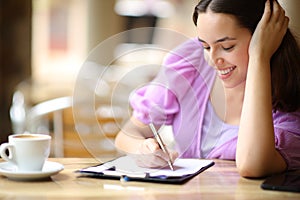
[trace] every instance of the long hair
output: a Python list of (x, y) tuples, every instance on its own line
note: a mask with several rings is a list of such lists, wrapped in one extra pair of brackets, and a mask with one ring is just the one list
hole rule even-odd
[[(272, 95), (272, 105), (274, 110), (278, 110), (284, 112), (290, 112), (297, 111), (300, 107), (300, 48), (295, 37), (291, 32), (290, 29), (288, 29), (279, 47), (273, 55), (272, 55), (270, 63), (271, 67)], [(239, 26), (246, 28), (253, 34), (263, 14), (266, 0), (256, 0), (252, 1), (246, 0), (201, 0), (194, 9), (193, 17), (193, 21), (196, 26), (199, 13), (205, 13), (209, 9), (215, 13), (220, 13), (229, 14), (235, 16)]]

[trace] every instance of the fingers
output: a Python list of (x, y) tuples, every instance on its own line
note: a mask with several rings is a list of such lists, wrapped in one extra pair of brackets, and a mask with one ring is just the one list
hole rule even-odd
[(276, 0), (267, 0), (265, 4), (265, 6), (264, 13), (262, 17), (262, 21), (268, 22), (273, 20), (275, 22), (281, 22), (287, 20), (284, 18), (288, 18), (285, 15), (285, 11)]
[(271, 5), (270, 0), (267, 0), (265, 4), (264, 12), (262, 17), (261, 21), (266, 23), (269, 22), (270, 19), (272, 14)]
[(179, 155), (178, 152), (170, 152), (170, 155), (172, 163), (177, 159)]
[[(138, 166), (143, 167), (152, 168), (156, 168), (167, 167), (168, 165), (168, 156), (160, 150), (158, 150), (154, 153), (150, 154), (138, 154), (132, 155), (134, 158)], [(178, 157), (178, 153), (176, 152), (170, 152), (170, 155), (172, 162)]]
[(283, 33), (285, 33), (288, 27), (289, 19), (285, 14), (285, 11), (280, 5), (277, 1), (274, 1), (273, 6), (273, 13), (271, 19), (280, 29)]
[(159, 145), (158, 144), (154, 139), (150, 138), (145, 140), (144, 141), (139, 148), (139, 153), (146, 154), (154, 153), (156, 151), (160, 149)]
[(178, 157), (178, 153), (169, 151), (169, 155), (163, 152), (156, 141), (155, 139), (150, 138), (145, 140), (144, 140), (142, 144), (140, 146), (136, 155), (133, 155), (135, 158), (137, 164), (142, 167), (148, 167), (152, 168), (163, 167), (168, 166), (169, 156), (170, 156), (172, 163)]
[(285, 15), (285, 10), (281, 7), (277, 1), (274, 1), (273, 6), (273, 11), (274, 19), (275, 21), (279, 21), (282, 20), (283, 17), (284, 19)]
[(167, 162), (167, 161), (160, 157), (153, 154), (142, 154), (140, 155), (136, 155), (135, 158), (137, 165), (141, 167), (154, 168), (164, 167), (168, 165)]
[(289, 18), (285, 15), (285, 11), (276, 0), (267, 0), (265, 4), (264, 14), (263, 15), (260, 23), (262, 27), (267, 28), (265, 27), (269, 25), (268, 24), (272, 26), (273, 31), (280, 31), (285, 33), (288, 27), (289, 22)]
[(277, 1), (274, 1), (273, 4), (273, 11), (272, 15), (271, 20), (273, 19), (276, 22), (282, 22), (284, 21), (286, 16), (285, 15), (285, 10), (281, 7)]
[(289, 23), (289, 18), (287, 17), (286, 16), (284, 22), (283, 26), (286, 30), (285, 31), (286, 33)]

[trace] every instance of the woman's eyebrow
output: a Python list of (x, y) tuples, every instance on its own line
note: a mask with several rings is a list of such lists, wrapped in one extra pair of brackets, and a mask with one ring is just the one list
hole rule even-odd
[[(214, 43), (217, 43), (227, 41), (236, 40), (236, 38), (232, 38), (227, 36), (222, 38), (221, 38), (215, 41)], [(203, 43), (208, 43), (203, 40), (199, 38), (198, 37), (198, 41), (202, 42)]]
[(206, 42), (198, 37), (199, 38), (197, 38), (199, 42), (206, 43)]

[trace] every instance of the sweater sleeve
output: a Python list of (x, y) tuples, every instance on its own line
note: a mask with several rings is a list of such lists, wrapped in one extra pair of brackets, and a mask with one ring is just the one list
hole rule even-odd
[(276, 149), (278, 150), (285, 160), (287, 164), (289, 170), (295, 169), (299, 169), (300, 167), (300, 112), (288, 113), (282, 113), (277, 111), (273, 115), (274, 120), (275, 140)]
[(157, 124), (165, 124), (169, 125), (173, 123), (174, 117), (180, 110), (180, 98), (186, 94), (191, 88), (194, 81), (199, 75), (197, 67), (202, 54), (202, 49), (199, 43), (196, 42), (195, 39), (190, 39), (172, 51), (168, 53), (158, 74), (155, 79), (148, 84), (134, 91), (130, 98), (130, 102), (133, 109), (133, 115), (147, 125), (151, 121)]

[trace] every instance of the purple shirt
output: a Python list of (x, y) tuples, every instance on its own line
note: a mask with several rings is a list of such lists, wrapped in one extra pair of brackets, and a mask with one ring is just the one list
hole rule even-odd
[[(203, 56), (203, 49), (200, 43), (194, 38), (186, 42), (170, 52), (165, 59), (160, 72), (151, 83), (135, 91), (131, 97), (131, 103), (133, 110), (133, 115), (143, 123), (147, 124), (151, 121), (158, 125), (172, 125), (175, 140), (177, 144), (176, 148), (181, 157), (187, 157), (204, 158), (201, 154), (201, 144), (203, 133), (203, 124), (210, 93), (213, 86), (216, 75), (215, 70), (207, 64)], [(288, 113), (274, 112), (273, 115), (275, 132), (276, 148), (281, 154), (285, 160), (289, 169), (300, 168), (300, 112)], [(217, 146), (213, 148), (206, 158), (214, 158), (235, 160), (238, 128), (234, 128), (226, 130), (235, 135), (234, 137), (217, 142)]]

